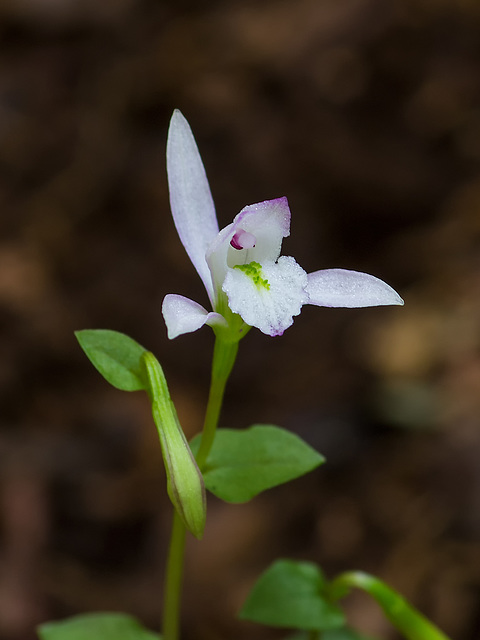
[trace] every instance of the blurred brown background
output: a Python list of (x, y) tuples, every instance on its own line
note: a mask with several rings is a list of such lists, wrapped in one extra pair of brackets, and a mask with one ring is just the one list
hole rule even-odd
[[(255, 422), (275, 422), (298, 433), (327, 456), (328, 464), (309, 476), (236, 507), (209, 500), (209, 520), (204, 541), (189, 544), (184, 613), (184, 640), (263, 640), (287, 635), (234, 620), (235, 614), (256, 577), (278, 556), (318, 561), (330, 575), (350, 567), (374, 572), (405, 594), (455, 640), (479, 640), (480, 629), (480, 11), (478, 0), (285, 0), (281, 1), (43, 0), (0, 1), (0, 395), (0, 639), (32, 640), (34, 624), (86, 610), (127, 610), (157, 628), (170, 515), (159, 448), (145, 397), (110, 389), (89, 364), (72, 337), (76, 328), (110, 328), (126, 332), (157, 354), (165, 369), (185, 430), (192, 436), (202, 423), (213, 338), (209, 328), (169, 343), (160, 311), (163, 295), (174, 291), (206, 303), (206, 294), (176, 235), (169, 211), (164, 158), (167, 126), (173, 108), (180, 107), (192, 125), (207, 168), (222, 227), (246, 204), (287, 194), (292, 211), (292, 235), (283, 246), (308, 271), (335, 266), (370, 272), (386, 280), (405, 297), (405, 308), (354, 310), (307, 308), (282, 338), (270, 339), (253, 330), (243, 344), (227, 395), (222, 425), (241, 428)], [(379, 638), (397, 638), (374, 604), (361, 595), (348, 599), (350, 621)]]

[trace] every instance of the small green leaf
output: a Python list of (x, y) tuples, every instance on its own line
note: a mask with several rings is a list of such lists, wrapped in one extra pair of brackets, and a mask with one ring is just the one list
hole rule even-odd
[(141, 357), (146, 351), (143, 347), (127, 335), (111, 330), (82, 330), (74, 333), (82, 348), (92, 363), (105, 379), (116, 388), (126, 391), (146, 390), (146, 385), (142, 374)]
[(259, 578), (250, 594), (240, 614), (240, 618), (271, 626), (285, 627), (310, 631), (324, 631), (343, 627), (345, 623), (345, 617), (339, 607), (327, 601), (324, 594), (327, 584), (319, 567), (312, 563), (283, 560), (278, 560)]
[[(322, 456), (297, 436), (288, 431), (272, 425), (255, 425), (245, 430), (219, 429), (205, 465), (202, 468), (205, 484), (208, 490), (218, 497), (228, 502), (237, 503), (246, 502), (265, 490), (287, 482), (305, 474), (322, 464), (325, 460)], [(191, 442), (192, 451), (196, 453), (199, 446), (199, 436)]]
[(120, 613), (94, 613), (76, 616), (62, 621), (41, 624), (37, 629), (40, 640), (161, 640), (161, 636), (146, 629), (134, 618), (126, 614)]

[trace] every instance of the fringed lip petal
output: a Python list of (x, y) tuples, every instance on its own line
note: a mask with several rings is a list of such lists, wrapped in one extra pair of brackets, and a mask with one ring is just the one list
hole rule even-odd
[(281, 256), (277, 262), (267, 261), (261, 265), (261, 270), (256, 273), (256, 281), (241, 269), (229, 269), (222, 289), (227, 295), (230, 309), (241, 316), (245, 323), (259, 329), (265, 334), (272, 336), (282, 335), (285, 330), (292, 325), (294, 316), (300, 313), (302, 305), (306, 303), (308, 299), (305, 289), (307, 284), (307, 274), (296, 262), (293, 257)]
[(227, 322), (221, 314), (214, 312), (209, 312), (199, 304), (192, 300), (183, 296), (176, 294), (169, 294), (164, 297), (162, 308), (162, 313), (166, 324), (169, 339), (173, 339), (180, 335), (187, 333), (196, 331), (206, 324), (213, 326), (218, 325), (227, 326)]
[(364, 307), (390, 305), (403, 305), (404, 301), (392, 287), (377, 277), (361, 272), (342, 269), (325, 269), (308, 274), (308, 283), (306, 288), (309, 298), (308, 303), (313, 305), (329, 307), (359, 308)]
[(204, 284), (211, 301), (213, 301), (213, 285), (210, 271), (205, 258), (207, 249), (219, 232), (215, 208), (203, 163), (191, 129), (187, 121), (179, 110), (175, 110), (171, 118), (167, 142), (167, 169), (171, 209), (175, 225), (181, 241), (188, 255)]

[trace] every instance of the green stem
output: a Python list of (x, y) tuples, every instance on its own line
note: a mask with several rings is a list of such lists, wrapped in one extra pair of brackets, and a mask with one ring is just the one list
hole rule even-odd
[(402, 634), (408, 640), (449, 640), (445, 634), (407, 602), (400, 594), (377, 578), (368, 574), (356, 571), (343, 573), (334, 579), (329, 587), (330, 597), (334, 601), (345, 597), (353, 586), (365, 591), (377, 601), (387, 618)]
[(234, 364), (238, 350), (238, 342), (225, 342), (218, 338), (216, 338), (213, 357), (211, 382), (208, 402), (200, 445), (196, 458), (199, 469), (203, 468), (214, 441), (224, 394), (226, 384)]
[[(201, 470), (206, 461), (214, 440), (220, 414), (226, 384), (234, 364), (238, 349), (238, 342), (230, 343), (216, 338), (214, 349), (210, 389), (201, 441), (197, 457), (197, 464)], [(166, 570), (163, 618), (163, 640), (178, 640), (180, 628), (180, 605), (183, 571), (186, 530), (176, 510), (174, 510), (172, 530)]]
[(172, 528), (166, 571), (164, 604), (163, 613), (163, 640), (177, 640), (179, 635), (180, 605), (183, 571), (186, 529), (175, 508), (174, 510)]

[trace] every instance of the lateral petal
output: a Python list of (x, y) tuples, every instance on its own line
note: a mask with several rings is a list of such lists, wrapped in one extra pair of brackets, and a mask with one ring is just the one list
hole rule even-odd
[(205, 324), (212, 326), (217, 325), (222, 325), (227, 326), (227, 323), (221, 314), (214, 312), (209, 312), (199, 304), (192, 300), (183, 296), (175, 294), (169, 294), (164, 297), (162, 308), (162, 313), (166, 324), (169, 339), (173, 339), (180, 335), (198, 330)]
[(353, 308), (389, 305), (403, 305), (404, 301), (392, 287), (377, 277), (362, 272), (340, 269), (325, 269), (308, 274), (308, 284), (306, 289), (309, 297), (308, 303), (319, 306)]
[(218, 233), (218, 225), (212, 196), (202, 160), (191, 129), (187, 121), (179, 110), (175, 110), (171, 118), (167, 142), (167, 169), (171, 209), (176, 229), (189, 257), (203, 282), (211, 301), (213, 301), (213, 285), (209, 269), (205, 259), (207, 248)]

